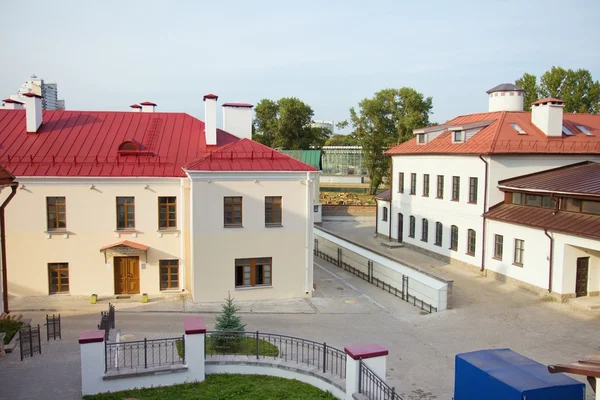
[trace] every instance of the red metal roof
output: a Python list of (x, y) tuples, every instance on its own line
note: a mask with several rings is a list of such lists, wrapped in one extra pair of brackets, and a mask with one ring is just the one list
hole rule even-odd
[(31, 92), (27, 92), (29, 93), (24, 93), (23, 96), (30, 97), (30, 98), (33, 97), (42, 98), (42, 96), (36, 94)]
[(493, 207), (484, 215), (488, 219), (511, 223), (559, 232), (600, 239), (600, 215), (587, 214), (565, 211), (556, 211), (552, 209), (501, 203)]
[(209, 99), (213, 99), (217, 100), (218, 98), (218, 96), (214, 94), (210, 93), (203, 96), (203, 98), (204, 102), (207, 98)]
[(146, 101), (145, 102), (141, 102), (140, 105), (145, 106), (143, 105), (150, 106), (157, 106), (157, 104), (152, 102)]
[[(562, 137), (549, 137), (531, 123), (531, 112), (513, 112), (503, 111), (496, 112), (472, 114), (457, 117), (442, 125), (447, 126), (459, 126), (476, 122), (491, 121), (490, 125), (482, 129), (471, 138), (462, 143), (452, 143), (451, 132), (446, 131), (436, 138), (425, 144), (417, 144), (416, 137), (392, 148), (385, 153), (391, 155), (403, 154), (407, 155), (416, 154), (600, 154), (600, 114), (563, 114), (563, 125), (573, 132), (572, 136), (562, 135)], [(520, 134), (509, 124), (517, 124), (526, 134)], [(584, 126), (593, 134), (588, 136), (576, 126)]]
[(138, 108), (142, 108), (141, 105), (137, 104), (133, 104), (129, 106), (132, 108), (136, 108), (136, 109)]
[(25, 103), (9, 98), (2, 100), (3, 102), (8, 103), (19, 104), (23, 104)]
[(387, 190), (375, 196), (375, 199), (384, 201), (388, 202), (391, 201), (391, 191), (392, 190), (388, 189)]
[(185, 170), (206, 171), (311, 171), (318, 171), (317, 169), (304, 163), (252, 140), (244, 138), (210, 153), (186, 166)]
[(531, 104), (534, 105), (542, 104), (550, 102), (559, 103), (564, 103), (564, 101), (560, 99), (554, 98), (545, 98), (536, 101)]
[(253, 108), (253, 105), (248, 103), (225, 103), (221, 106), (224, 107), (231, 107), (248, 108)]
[(585, 162), (557, 168), (503, 180), (497, 183), (501, 186), (516, 190), (525, 189), (534, 191), (555, 192), (585, 195), (600, 196), (600, 163), (590, 162)]

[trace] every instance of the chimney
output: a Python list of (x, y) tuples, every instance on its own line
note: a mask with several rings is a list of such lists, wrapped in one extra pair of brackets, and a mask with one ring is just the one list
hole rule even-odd
[(42, 108), (42, 96), (30, 92), (22, 94), (25, 96), (26, 122), (27, 133), (33, 133), (37, 132), (43, 121)]
[(141, 107), (141, 112), (155, 112), (155, 107), (158, 105), (154, 103), (146, 101), (147, 102), (144, 102), (140, 103)]
[(563, 113), (564, 101), (556, 98), (545, 98), (532, 103), (531, 119), (533, 124), (549, 137), (562, 137), (563, 119)]
[(143, 107), (138, 104), (131, 104), (130, 107), (132, 112), (141, 112)]
[(524, 97), (524, 90), (516, 85), (509, 83), (504, 83), (494, 87), (486, 92), (489, 97), (488, 102), (489, 100), (488, 112), (505, 111), (523, 111)]
[(8, 99), (1, 100), (4, 102), (3, 107), (3, 109), (8, 109), (17, 110), (24, 109), (24, 103), (10, 98), (6, 98)]
[(245, 138), (252, 139), (252, 111), (253, 105), (246, 103), (226, 103), (222, 105), (223, 115), (223, 130), (236, 136), (241, 139)]
[(203, 97), (205, 104), (205, 139), (207, 145), (217, 145), (216, 119), (216, 104), (218, 96), (214, 94), (208, 94)]

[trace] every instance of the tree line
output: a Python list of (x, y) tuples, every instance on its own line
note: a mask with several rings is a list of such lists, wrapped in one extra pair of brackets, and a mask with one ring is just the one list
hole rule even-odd
[[(270, 147), (291, 150), (320, 148), (325, 145), (336, 146), (362, 146), (366, 168), (370, 179), (370, 193), (374, 194), (389, 174), (391, 159), (383, 154), (388, 148), (411, 139), (413, 130), (435, 124), (430, 120), (434, 100), (408, 86), (397, 89), (389, 88), (378, 91), (372, 97), (362, 99), (357, 106), (349, 108), (349, 118), (335, 124), (339, 129), (352, 128), (352, 132), (347, 135), (339, 134), (333, 135), (329, 129), (311, 126), (314, 111), (310, 106), (297, 98), (291, 97), (282, 98), (278, 100), (261, 99), (255, 108), (255, 118), (253, 122), (253, 139)], [(526, 73), (514, 83), (525, 90), (524, 105), (525, 110), (531, 110), (531, 104), (539, 99), (549, 97), (559, 98), (565, 101), (564, 110), (568, 113), (600, 113), (600, 83), (593, 80), (591, 73), (584, 69), (575, 70), (553, 67), (539, 78), (539, 82), (535, 75)]]

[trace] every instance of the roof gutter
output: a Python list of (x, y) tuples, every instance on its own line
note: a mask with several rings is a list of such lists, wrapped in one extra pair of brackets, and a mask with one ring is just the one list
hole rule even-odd
[(2, 268), (2, 284), (3, 306), (3, 311), (8, 314), (9, 313), (8, 300), (7, 270), (6, 265), (6, 258), (5, 217), (5, 208), (15, 195), (19, 184), (15, 182), (10, 185), (11, 189), (11, 193), (10, 194), (0, 207), (0, 245)]
[(498, 188), (501, 189), (512, 190), (521, 192), (542, 193), (546, 194), (571, 195), (585, 196), (594, 197), (600, 197), (600, 195), (593, 193), (573, 192), (557, 191), (553, 190), (535, 189), (523, 188), (519, 187), (502, 185), (498, 185)]
[(483, 272), (485, 269), (485, 259), (486, 237), (486, 218), (485, 214), (487, 211), (488, 182), (488, 170), (489, 166), (488, 162), (484, 159), (482, 154), (480, 154), (479, 157), (481, 161), (485, 164), (484, 185), (484, 198), (482, 218), (483, 222), (482, 223), (482, 248), (481, 265), (480, 272)]
[(547, 229), (543, 229), (546, 236), (550, 239), (550, 245), (549, 266), (549, 272), (548, 289), (548, 293), (552, 293), (552, 287), (553, 267), (553, 246), (554, 242), (552, 236), (549, 235)]

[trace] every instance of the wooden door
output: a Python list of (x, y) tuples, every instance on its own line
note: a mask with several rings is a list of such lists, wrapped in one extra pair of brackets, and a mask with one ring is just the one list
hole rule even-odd
[(115, 294), (135, 294), (140, 293), (139, 274), (139, 257), (114, 257), (115, 279)]
[(589, 257), (584, 257), (580, 258), (577, 258), (576, 288), (576, 297), (587, 296), (588, 292), (587, 287), (588, 282), (589, 262)]
[(403, 243), (403, 215), (402, 213), (398, 213), (398, 241), (399, 243)]

